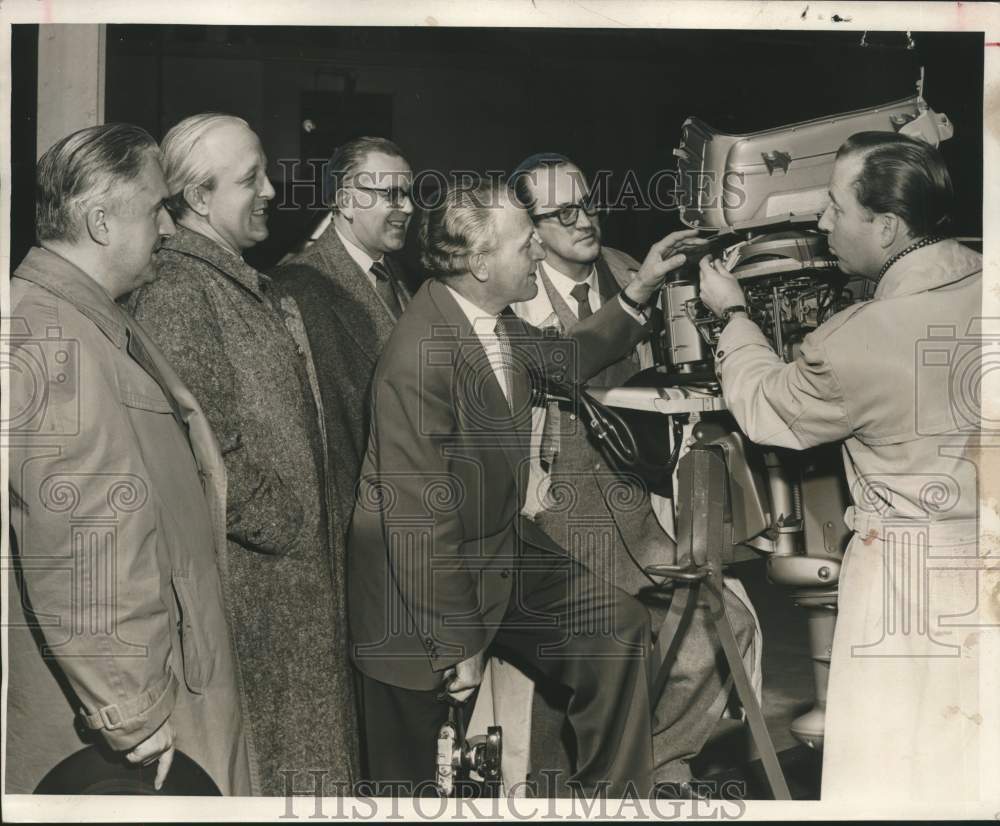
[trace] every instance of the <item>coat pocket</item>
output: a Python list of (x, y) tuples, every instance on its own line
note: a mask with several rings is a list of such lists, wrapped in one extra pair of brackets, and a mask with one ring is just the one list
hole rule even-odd
[(216, 643), (206, 635), (197, 615), (197, 600), (190, 580), (175, 573), (171, 581), (180, 611), (179, 626), (185, 683), (192, 692), (200, 694), (210, 684), (214, 670), (216, 658)]

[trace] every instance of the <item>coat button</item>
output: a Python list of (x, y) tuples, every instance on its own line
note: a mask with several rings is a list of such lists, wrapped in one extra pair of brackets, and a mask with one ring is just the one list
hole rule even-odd
[(722, 359), (725, 355), (725, 351), (723, 350), (717, 350), (716, 355), (717, 358)]
[(570, 421), (575, 421), (576, 419), (576, 415), (574, 414), (570, 414), (569, 417)]
[(501, 578), (507, 579), (510, 575), (510, 573), (509, 569), (503, 569), (500, 573)]

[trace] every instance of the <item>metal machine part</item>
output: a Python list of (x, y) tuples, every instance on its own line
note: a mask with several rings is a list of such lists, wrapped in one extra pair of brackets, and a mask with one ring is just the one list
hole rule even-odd
[(680, 217), (687, 226), (726, 232), (748, 230), (790, 222), (816, 222), (826, 205), (828, 185), (837, 148), (851, 135), (863, 131), (895, 131), (923, 139), (935, 146), (951, 137), (954, 131), (946, 115), (934, 112), (923, 98), (923, 69), (913, 96), (880, 105), (750, 133), (725, 134), (696, 117), (689, 117), (682, 126), (680, 146), (674, 150), (680, 176)]
[(455, 704), (449, 704), (449, 718), (439, 729), (437, 743), (436, 774), (435, 782), (439, 793), (442, 797), (450, 797), (455, 794), (457, 782), (470, 779), (479, 781), (488, 785), (499, 784), (501, 777), (502, 745), (502, 726), (489, 726), (486, 735), (466, 739), (461, 715)]
[[(862, 289), (861, 284), (848, 278), (836, 268), (836, 260), (829, 256), (825, 235), (811, 230), (793, 230), (749, 238), (732, 244), (722, 252), (723, 259), (742, 285), (750, 317), (770, 339), (775, 350), (786, 360), (792, 360), (803, 337), (834, 314), (853, 303)], [(723, 325), (698, 299), (695, 281), (683, 279), (665, 285), (663, 291), (665, 351), (669, 361), (668, 369), (679, 374), (701, 373), (708, 369)]]

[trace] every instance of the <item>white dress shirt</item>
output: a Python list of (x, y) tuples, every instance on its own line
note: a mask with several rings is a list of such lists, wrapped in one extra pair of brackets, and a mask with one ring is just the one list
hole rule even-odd
[(501, 350), (495, 328), (499, 316), (485, 311), (461, 295), (450, 286), (446, 285), (454, 298), (469, 320), (474, 333), (477, 337), (485, 350), (489, 363), (509, 405), (511, 401), (511, 394), (510, 389), (507, 385)]
[(376, 286), (376, 276), (370, 271), (373, 264), (384, 259), (384, 255), (374, 260), (366, 251), (346, 237), (338, 230), (334, 229), (345, 248), (348, 253), (366, 275), (373, 288)]

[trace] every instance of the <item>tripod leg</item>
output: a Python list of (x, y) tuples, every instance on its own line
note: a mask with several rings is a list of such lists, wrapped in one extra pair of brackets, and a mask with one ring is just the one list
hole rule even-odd
[(698, 592), (700, 583), (696, 582), (689, 584), (676, 583), (671, 599), (670, 608), (659, 629), (652, 660), (657, 670), (651, 675), (650, 702), (654, 711), (667, 684), (671, 668), (676, 657), (678, 647), (689, 625), (698, 601)]
[(790, 800), (791, 796), (761, 709), (747, 673), (723, 599), (721, 575), (721, 569), (713, 566), (713, 572), (706, 583), (706, 594), (715, 626), (741, 702), (746, 712), (752, 735), (760, 754), (765, 773), (775, 800)]

